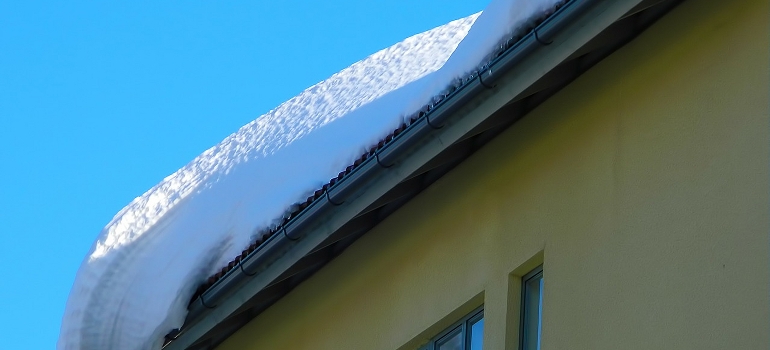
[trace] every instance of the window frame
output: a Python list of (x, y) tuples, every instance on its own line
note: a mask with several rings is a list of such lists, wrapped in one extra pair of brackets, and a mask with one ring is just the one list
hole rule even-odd
[(468, 314), (445, 329), (429, 340), (429, 343), (419, 348), (419, 350), (436, 350), (441, 341), (445, 340), (459, 332), (462, 336), (463, 346), (463, 350), (470, 350), (471, 344), (471, 326), (484, 318), (484, 307), (481, 306)]
[[(532, 297), (536, 297), (538, 306), (536, 310), (534, 310), (536, 319), (538, 323), (537, 329), (538, 329), (535, 341), (540, 342), (542, 334), (542, 314), (543, 298), (544, 282), (543, 265), (541, 264), (522, 277), (521, 292), (520, 322), (519, 329), (519, 350), (540, 349), (536, 344), (534, 349), (530, 343), (531, 340), (527, 331), (533, 310), (527, 306)], [(540, 283), (539, 291), (535, 295), (530, 287), (529, 282), (537, 279)]]

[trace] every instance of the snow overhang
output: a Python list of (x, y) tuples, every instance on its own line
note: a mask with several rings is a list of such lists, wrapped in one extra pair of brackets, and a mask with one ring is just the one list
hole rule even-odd
[(411, 125), (380, 150), (376, 157), (370, 157), (282, 228), (282, 232), (269, 238), (190, 304), (188, 317), (182, 329), (172, 334), (163, 349), (212, 349), (319, 269), (387, 216), (519, 119), (595, 64), (633, 38), (682, 0), (572, 0), (507, 50), (473, 81), (451, 95), (429, 112), (428, 116)]

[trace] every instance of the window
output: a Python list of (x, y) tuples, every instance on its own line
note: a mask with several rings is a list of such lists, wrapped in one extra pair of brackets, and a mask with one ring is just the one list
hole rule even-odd
[(520, 339), (520, 350), (539, 350), (541, 341), (542, 319), (543, 293), (543, 269), (541, 265), (523, 277), (522, 292), (521, 320)]
[(434, 338), (425, 346), (420, 350), (482, 350), (483, 332), (484, 324), (483, 313), (483, 309), (478, 309), (473, 312), (444, 331)]

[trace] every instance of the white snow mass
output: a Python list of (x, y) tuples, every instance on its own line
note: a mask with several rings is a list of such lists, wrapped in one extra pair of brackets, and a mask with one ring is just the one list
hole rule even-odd
[(187, 311), (186, 307), (197, 286), (248, 246), (254, 233), (276, 223), (291, 205), (303, 200), (400, 124), (405, 116), (417, 110), (454, 80), (474, 70), (501, 38), (533, 15), (553, 5), (559, 0), (493, 0), (484, 12), (467, 17), (414, 36), (376, 53), (311, 87), (245, 126), (202, 154), (122, 209), (102, 231), (79, 269), (66, 306), (57, 349), (160, 349), (165, 334), (183, 324)]

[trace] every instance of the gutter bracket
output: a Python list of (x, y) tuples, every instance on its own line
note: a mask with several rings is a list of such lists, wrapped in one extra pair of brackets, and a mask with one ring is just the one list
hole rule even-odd
[(382, 168), (386, 168), (386, 169), (391, 167), (395, 164), (387, 165), (383, 164), (380, 160), (379, 156), (379, 152), (377, 152), (376, 151), (375, 156), (377, 162)]
[(240, 260), (239, 260), (238, 264), (240, 269), (243, 274), (247, 276), (252, 277), (258, 274), (256, 273), (250, 273), (246, 272), (244, 268), (242, 263), (245, 258)]
[(425, 115), (425, 119), (427, 123), (432, 129), (437, 130), (443, 128), (443, 124), (442, 126), (436, 126), (431, 123), (429, 116), (430, 116), (430, 112), (427, 112)]
[(539, 35), (538, 34), (537, 28), (535, 28), (534, 30), (533, 28), (534, 37), (537, 42), (544, 46), (547, 46), (553, 43), (553, 40), (546, 42), (540, 39)]
[(213, 309), (217, 307), (215, 306), (211, 306), (207, 305), (203, 297), (203, 295), (202, 293), (199, 297), (201, 303), (204, 307), (208, 309)]
[[(497, 86), (496, 84), (491, 86), (485, 83), (482, 78), (483, 72), (478, 72), (477, 70), (478, 79), (481, 85), (486, 88), (489, 89), (493, 89)], [(485, 71), (491, 71), (489, 69)]]
[(326, 200), (334, 206), (339, 206), (345, 203), (343, 202), (345, 201), (338, 203), (333, 201), (330, 197), (329, 193), (329, 189), (328, 188), (325, 192)]
[(288, 239), (291, 241), (296, 241), (300, 238), (299, 237), (295, 238), (293, 238), (290, 236), (288, 234), (286, 230), (286, 225), (283, 225), (282, 227), (283, 235)]

